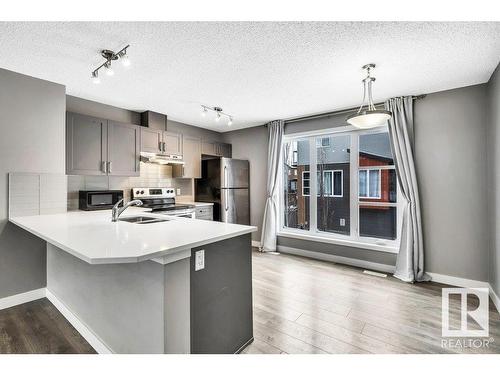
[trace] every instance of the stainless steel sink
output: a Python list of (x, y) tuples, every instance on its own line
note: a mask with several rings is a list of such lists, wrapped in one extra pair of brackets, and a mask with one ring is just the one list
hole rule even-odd
[(170, 221), (170, 219), (166, 218), (159, 218), (143, 216), (134, 216), (132, 217), (128, 217), (120, 218), (117, 220), (122, 221), (138, 224), (147, 224), (161, 222)]

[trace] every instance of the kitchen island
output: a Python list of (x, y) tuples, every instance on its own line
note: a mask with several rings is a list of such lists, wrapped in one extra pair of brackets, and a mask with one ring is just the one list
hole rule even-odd
[(235, 353), (252, 341), (251, 234), (255, 227), (151, 214), (140, 208), (131, 208), (120, 218), (125, 219), (140, 215), (169, 220), (145, 224), (124, 221), (112, 222), (110, 211), (86, 212), (79, 211), (50, 215), (11, 217), (10, 221), (47, 242), (47, 296), (99, 353)]

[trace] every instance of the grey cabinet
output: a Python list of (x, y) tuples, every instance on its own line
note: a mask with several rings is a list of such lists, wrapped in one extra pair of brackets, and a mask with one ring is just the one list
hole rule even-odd
[(163, 131), (159, 130), (152, 129), (144, 127), (141, 127), (141, 151), (151, 153), (161, 153), (163, 149), (162, 150), (163, 135)]
[(141, 127), (141, 152), (182, 155), (182, 134), (143, 127)]
[(89, 116), (72, 113), (67, 113), (66, 120), (66, 174), (79, 175), (106, 175), (107, 150), (107, 120), (96, 118)]
[(108, 121), (108, 135), (107, 139), (108, 149), (107, 171), (109, 175), (124, 176), (139, 176), (140, 172), (139, 168), (140, 146), (140, 131), (139, 126), (128, 124)]
[(183, 136), (183, 145), (182, 145), (184, 165), (173, 165), (173, 177), (178, 178), (201, 178), (201, 150), (202, 146), (201, 139), (196, 137), (187, 136)]
[(164, 149), (165, 153), (170, 154), (182, 155), (183, 153), (183, 145), (182, 136), (181, 134), (167, 131), (166, 130), (163, 134)]
[(213, 205), (208, 205), (206, 206), (197, 206), (195, 210), (195, 218), (197, 219), (213, 221)]
[(85, 115), (68, 112), (66, 120), (66, 173), (76, 175), (102, 175), (139, 176), (140, 140), (140, 127), (135, 125), (114, 122)]
[(219, 143), (221, 144), (218, 144), (219, 149), (218, 150), (219, 156), (224, 157), (231, 158), (232, 154), (232, 148), (231, 144)]
[(208, 141), (204, 140), (202, 144), (202, 154), (211, 156), (230, 157), (231, 157), (232, 151), (232, 146), (229, 144), (222, 143), (214, 141)]

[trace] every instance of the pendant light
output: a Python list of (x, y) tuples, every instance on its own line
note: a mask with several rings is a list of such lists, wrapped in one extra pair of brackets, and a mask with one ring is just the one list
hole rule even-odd
[[(380, 126), (385, 124), (392, 116), (392, 112), (386, 110), (378, 109), (374, 106), (372, 95), (372, 85), (376, 78), (370, 75), (371, 69), (375, 68), (375, 64), (366, 64), (361, 68), (367, 71), (367, 77), (362, 80), (364, 90), (362, 103), (357, 112), (347, 117), (346, 122), (353, 126), (362, 129), (366, 129)], [(366, 96), (368, 96), (367, 104), (365, 107), (365, 102)]]

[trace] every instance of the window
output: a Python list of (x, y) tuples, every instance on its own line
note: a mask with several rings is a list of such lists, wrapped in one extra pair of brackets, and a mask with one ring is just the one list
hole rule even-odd
[[(343, 170), (327, 170), (323, 172), (323, 195), (331, 197), (343, 197)], [(318, 179), (320, 179), (320, 175), (318, 171)]]
[(309, 196), (310, 194), (310, 173), (308, 172), (303, 171), (302, 174), (302, 195), (305, 196)]
[(316, 147), (330, 147), (330, 138), (328, 137), (325, 137), (321, 138), (316, 138)]
[(380, 182), (380, 177), (381, 169), (372, 169), (368, 170), (364, 169), (365, 170), (359, 170), (359, 197), (369, 198), (376, 199), (380, 199), (380, 191), (381, 187)]
[[(346, 239), (352, 241), (380, 244), (380, 240), (396, 241), (398, 231), (397, 182), (393, 158), (388, 133), (384, 128), (378, 130), (326, 132), (320, 135), (308, 136), (296, 135), (284, 138), (284, 168), (292, 168), (293, 174), (284, 173), (285, 178), (297, 180), (295, 185), (285, 184), (281, 200), (284, 204), (284, 210), (282, 230), (335, 239)], [(297, 154), (287, 162), (291, 150)]]

